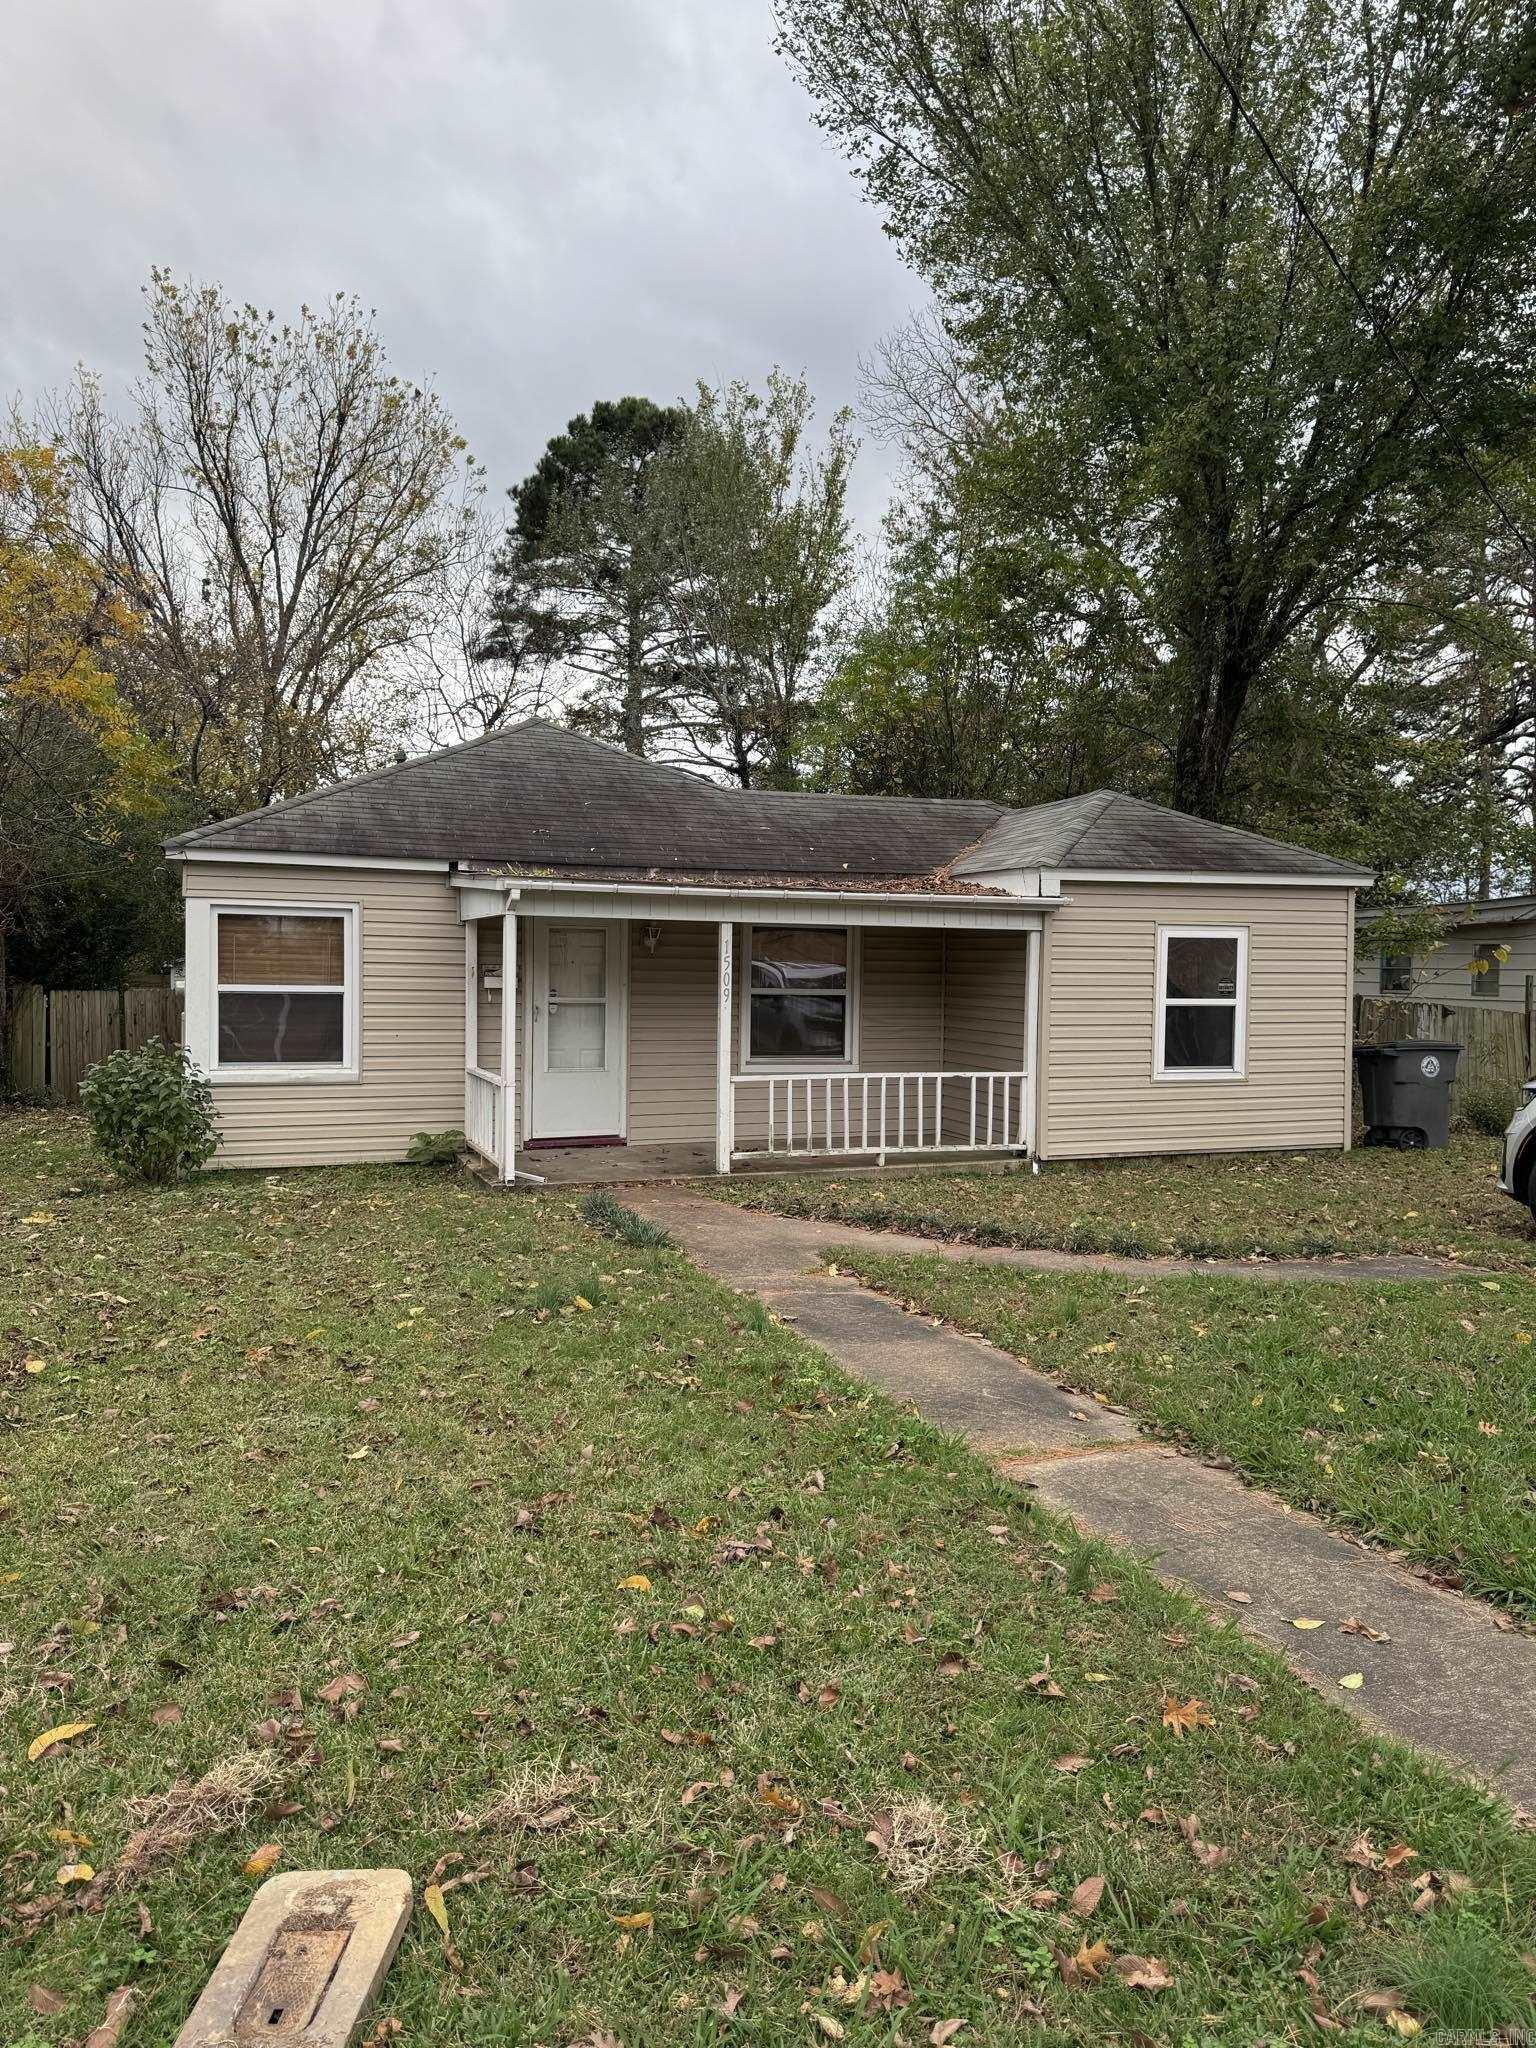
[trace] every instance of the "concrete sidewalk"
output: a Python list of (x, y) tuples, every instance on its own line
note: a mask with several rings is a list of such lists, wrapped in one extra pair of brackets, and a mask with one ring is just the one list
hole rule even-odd
[[(1003, 1471), (1090, 1534), (1123, 1545), (1284, 1656), (1297, 1672), (1364, 1720), (1468, 1768), (1522, 1809), (1536, 1810), (1536, 1639), (1502, 1630), (1482, 1604), (1431, 1586), (1376, 1552), (1222, 1472), (1142, 1436), (1131, 1418), (1064, 1389), (986, 1342), (935, 1326), (846, 1276), (828, 1275), (822, 1253), (827, 1244), (856, 1241), (889, 1254), (934, 1253), (1045, 1270), (1230, 1271), (1252, 1278), (1399, 1279), (1446, 1271), (1423, 1260), (1266, 1264), (1078, 1259), (1058, 1254), (980, 1252), (929, 1240), (743, 1210), (676, 1185), (636, 1185), (621, 1191), (629, 1206), (667, 1227), (698, 1265), (733, 1287), (749, 1290), (852, 1374), (913, 1405), (937, 1425), (965, 1438)], [(1357, 1671), (1365, 1678), (1360, 1690), (1343, 1691), (1337, 1680)], [(1290, 1624), (1304, 1614), (1326, 1624), (1303, 1634)], [(1342, 1625), (1355, 1621), (1387, 1638), (1379, 1643)]]

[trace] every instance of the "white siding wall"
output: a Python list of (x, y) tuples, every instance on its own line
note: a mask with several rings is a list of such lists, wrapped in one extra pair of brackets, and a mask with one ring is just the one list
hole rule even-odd
[[(1069, 902), (1047, 920), (1042, 982), (1042, 1062), (1039, 1151), (1046, 1158), (1340, 1146), (1348, 1142), (1350, 1059), (1350, 892), (1340, 888), (1070, 883)], [(1159, 925), (1245, 926), (1249, 934), (1246, 1079), (1229, 1081), (1153, 1079), (1156, 939)]]

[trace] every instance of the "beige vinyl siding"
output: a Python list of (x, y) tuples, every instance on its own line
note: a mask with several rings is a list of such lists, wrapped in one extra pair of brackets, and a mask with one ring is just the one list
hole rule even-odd
[[(944, 933), (919, 929), (889, 930), (867, 927), (858, 932), (854, 999), (857, 1019), (857, 1058), (851, 1070), (859, 1073), (934, 1070), (942, 1063)], [(766, 1145), (768, 1090), (766, 1077), (737, 1092), (737, 1147), (753, 1149)], [(747, 928), (736, 931), (732, 1049), (741, 1073), (742, 1014), (748, 983)], [(812, 1091), (814, 1142), (825, 1142), (828, 1095), (823, 1087)], [(796, 1146), (806, 1142), (806, 1091), (796, 1089), (794, 1118)], [(788, 1125), (786, 1089), (779, 1087), (776, 1098), (776, 1142), (785, 1142)], [(842, 1093), (834, 1089), (831, 1099), (835, 1141), (842, 1142)], [(855, 1090), (851, 1134), (857, 1138), (860, 1092)], [(842, 1064), (831, 1061), (821, 1072), (841, 1073)], [(871, 1117), (879, 1098), (871, 1092)]]
[(715, 1103), (718, 925), (711, 923), (666, 922), (656, 927), (659, 935), (654, 952), (647, 951), (639, 924), (630, 931), (628, 1086), (629, 1141), (638, 1145), (714, 1141)]
[[(1067, 885), (1068, 902), (1047, 920), (1041, 990), (1043, 1055), (1039, 1109), (1039, 1152), (1045, 1158), (1342, 1146), (1348, 1139), (1351, 961), (1349, 932), (1351, 891), (1338, 888), (1073, 883)], [(1247, 1078), (1230, 1080), (1153, 1079), (1156, 1014), (1156, 945), (1159, 926), (1243, 926), (1248, 931)]]
[(477, 1038), (474, 1063), (484, 1072), (500, 1075), (503, 1004), (506, 990), (487, 987), (487, 975), (501, 975), (503, 960), (503, 941), (502, 924), (499, 918), (477, 919), (477, 997), (476, 1010)]
[[(1028, 936), (1020, 934), (948, 933), (945, 938), (942, 1066), (947, 1070), (1012, 1073), (1026, 1067)], [(970, 1089), (962, 1083), (945, 1092), (944, 1135), (953, 1142), (970, 1141)], [(994, 1084), (994, 1131), (1002, 1131), (1002, 1090)], [(1018, 1090), (1009, 1090), (1009, 1128), (1018, 1129)], [(986, 1089), (978, 1087), (978, 1135), (984, 1135)]]
[(361, 985), (357, 1002), (360, 1072), (357, 1081), (317, 1082), (268, 1081), (215, 1084), (214, 1094), (220, 1134), (219, 1166), (307, 1165), (401, 1158), (414, 1132), (461, 1127), (464, 1113), (464, 943), (453, 896), (441, 875), (432, 873), (188, 862), (182, 871), (187, 898), (258, 904), (356, 904)]

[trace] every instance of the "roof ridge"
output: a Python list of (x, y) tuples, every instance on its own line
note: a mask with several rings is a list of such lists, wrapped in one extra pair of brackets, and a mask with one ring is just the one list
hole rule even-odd
[(1069, 846), (1065, 848), (1055, 866), (1063, 865), (1094, 826), (1099, 823), (1115, 802), (1124, 800), (1120, 793), (1110, 790), (1102, 790), (1084, 793), (1077, 799), (1064, 799), (1060, 801), (1091, 801), (1093, 797), (1102, 797), (1103, 801), (1084, 822), (1081, 828)]

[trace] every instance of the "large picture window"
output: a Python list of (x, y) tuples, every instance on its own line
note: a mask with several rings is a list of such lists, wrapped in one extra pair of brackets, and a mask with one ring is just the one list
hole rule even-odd
[(843, 928), (752, 927), (749, 934), (748, 1056), (751, 1061), (789, 1061), (805, 1064), (840, 1063), (850, 1058), (850, 933)]
[(1158, 977), (1155, 1072), (1158, 1078), (1232, 1078), (1244, 1075), (1247, 931), (1242, 928), (1163, 928), (1158, 935), (1157, 973)]
[(219, 909), (214, 912), (215, 979), (213, 1029), (214, 1063), (217, 1071), (306, 1070), (347, 1072), (353, 1065), (351, 1004), (352, 910), (311, 911), (285, 908), (246, 911)]

